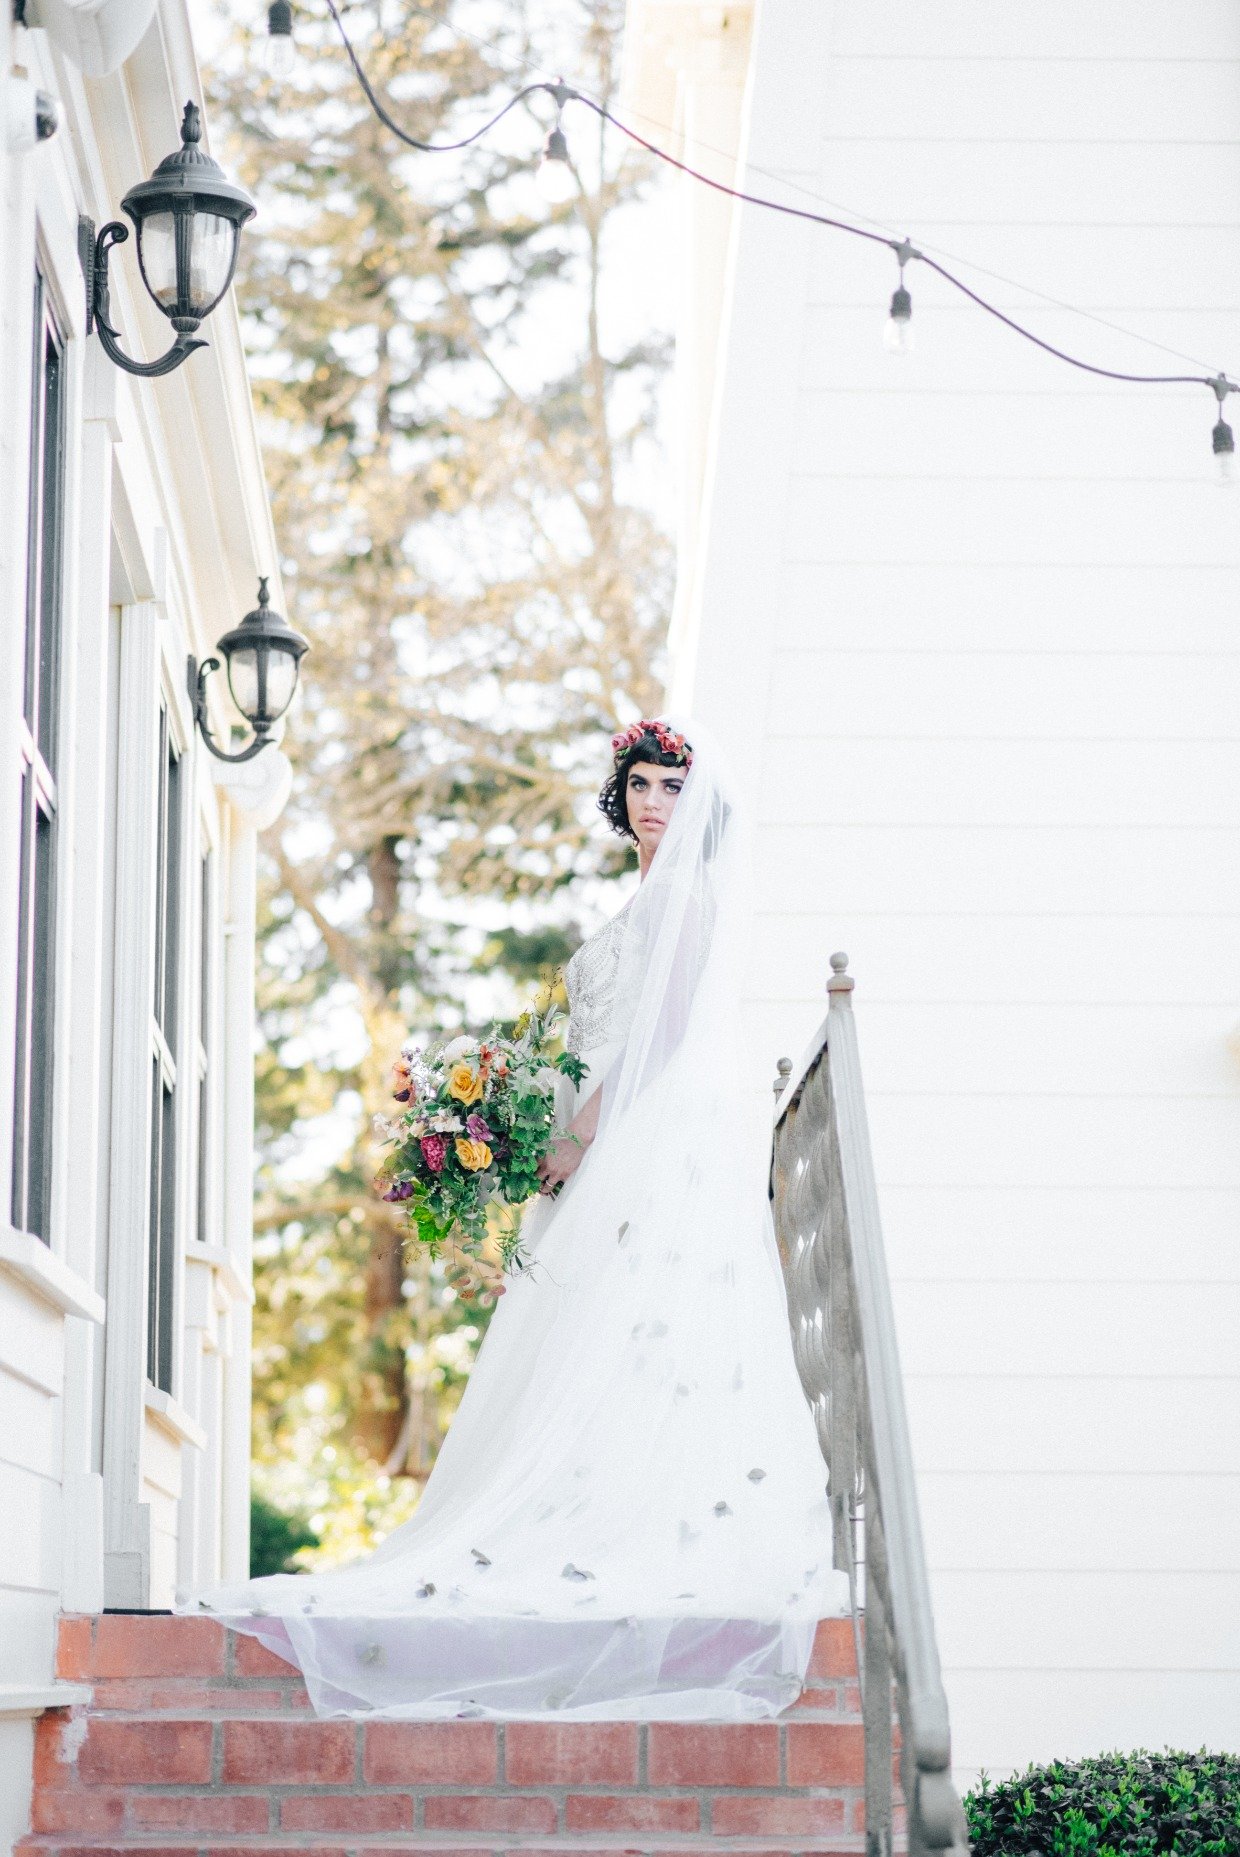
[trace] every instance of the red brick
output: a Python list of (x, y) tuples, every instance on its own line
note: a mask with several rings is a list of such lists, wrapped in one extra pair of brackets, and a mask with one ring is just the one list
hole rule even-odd
[(77, 1762), (79, 1776), (88, 1784), (206, 1784), (211, 1778), (212, 1750), (212, 1724), (203, 1721), (115, 1720), (99, 1717), (90, 1719), (88, 1733)]
[(818, 1624), (808, 1674), (811, 1679), (818, 1678), (832, 1679), (843, 1677), (857, 1678), (856, 1661), (852, 1622), (850, 1618), (821, 1620)]
[(762, 1797), (720, 1794), (712, 1801), (712, 1829), (716, 1836), (813, 1836), (843, 1831), (846, 1817), (844, 1800), (839, 1798)]
[(223, 1782), (234, 1784), (337, 1784), (353, 1780), (355, 1773), (355, 1730), (351, 1724), (313, 1721), (280, 1721), (269, 1718), (255, 1721), (233, 1720), (223, 1722)]
[(444, 1794), (427, 1796), (424, 1806), (424, 1824), (429, 1830), (538, 1832), (551, 1833), (556, 1829), (556, 1808), (551, 1799), (500, 1794), (486, 1795)]
[[(120, 1857), (125, 1848), (123, 1840), (113, 1844), (101, 1844), (96, 1841), (86, 1844), (65, 1843), (58, 1837), (51, 1840), (44, 1838), (29, 1842), (23, 1840), (16, 1848), (20, 1851), (54, 1852), (56, 1857)], [(184, 1843), (173, 1846), (154, 1846), (143, 1843), (140, 1847), (141, 1857), (199, 1857), (201, 1847), (199, 1839), (188, 1845)], [(242, 1853), (229, 1845), (227, 1857), (242, 1857)], [(313, 1857), (329, 1857), (328, 1853), (316, 1852)], [(272, 1857), (268, 1850), (262, 1857)], [(257, 1852), (251, 1857), (260, 1857)]]
[(36, 1788), (30, 1805), (34, 1830), (44, 1832), (68, 1832), (82, 1834), (120, 1830), (124, 1821), (125, 1795), (122, 1791), (90, 1791), (74, 1788), (57, 1791)]
[(569, 1796), (566, 1802), (566, 1825), (569, 1832), (678, 1831), (698, 1831), (700, 1827), (700, 1807), (697, 1798), (656, 1798), (644, 1793), (620, 1796), (590, 1794)]
[(792, 1708), (793, 1714), (803, 1714), (807, 1712), (839, 1714), (840, 1688), (827, 1685), (812, 1685), (805, 1688)]
[(36, 1719), (33, 1772), (35, 1790), (46, 1788), (53, 1789), (75, 1785), (76, 1778), (74, 1765), (77, 1740), (81, 1733), (81, 1716), (60, 1710), (47, 1712)]
[(233, 1670), (236, 1675), (244, 1677), (275, 1678), (300, 1681), (301, 1672), (296, 1664), (278, 1655), (257, 1639), (246, 1634), (232, 1633)]
[(153, 1677), (198, 1678), (223, 1674), (225, 1663), (225, 1634), (222, 1626), (213, 1619), (151, 1615), (104, 1614), (96, 1619), (91, 1673), (97, 1677)]
[(406, 1723), (376, 1722), (365, 1727), (363, 1770), (365, 1780), (372, 1784), (493, 1784), (497, 1777), (498, 1763), (495, 1725), (485, 1722)]
[(550, 1783), (560, 1785), (591, 1784), (633, 1785), (637, 1780), (638, 1740), (636, 1724), (623, 1722), (570, 1724), (511, 1723), (506, 1730), (505, 1774), (508, 1782), (519, 1785)]
[(55, 1670), (58, 1677), (64, 1679), (81, 1680), (91, 1675), (92, 1630), (93, 1620), (88, 1616), (62, 1616), (58, 1622)]
[(175, 1795), (159, 1794), (135, 1794), (130, 1797), (129, 1822), (134, 1831), (267, 1832), (270, 1820), (270, 1808), (267, 1796), (204, 1793)]
[[(273, 1852), (282, 1851), (288, 1857), (292, 1857), (290, 1846), (265, 1843), (254, 1846), (245, 1846), (230, 1842), (225, 1845), (198, 1841), (189, 1849), (182, 1847), (174, 1857), (273, 1857)], [(316, 1844), (313, 1848), (313, 1857), (351, 1857), (351, 1853), (339, 1847), (323, 1847)], [(114, 1853), (102, 1853), (96, 1850), (92, 1857), (114, 1857)], [(140, 1846), (140, 1857), (149, 1857), (147, 1846)], [(298, 1852), (296, 1857), (308, 1857), (308, 1853)]]
[(648, 1773), (650, 1785), (711, 1786), (772, 1786), (779, 1783), (779, 1728), (774, 1724), (728, 1724), (710, 1725), (653, 1723), (649, 1730)]
[(280, 1826), (282, 1831), (339, 1831), (386, 1832), (412, 1829), (414, 1816), (412, 1798), (406, 1795), (387, 1793), (346, 1793), (299, 1794), (281, 1799)]
[(864, 1784), (864, 1729), (860, 1723), (790, 1723), (787, 1728), (787, 1781), (790, 1786), (855, 1786)]

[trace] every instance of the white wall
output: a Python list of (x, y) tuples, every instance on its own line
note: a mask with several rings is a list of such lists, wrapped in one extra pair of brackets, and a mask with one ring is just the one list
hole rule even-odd
[[(54, 1679), (56, 1614), (115, 1605), (167, 1607), (175, 1584), (243, 1575), (248, 1555), (249, 1276), (256, 830), (279, 814), (289, 765), (273, 748), (242, 768), (222, 769), (196, 737), (186, 685), (186, 654), (204, 657), (254, 603), (258, 573), (269, 573), (279, 603), (278, 567), (236, 312), (227, 302), (206, 328), (211, 346), (166, 380), (138, 383), (115, 368), (87, 335), (76, 243), (79, 212), (101, 222), (175, 144), (182, 100), (200, 92), (187, 15), (179, 0), (163, 0), (158, 21), (121, 71), (86, 85), (40, 34), (0, 25), (0, 46), (61, 100), (62, 126), (54, 139), (0, 165), (0, 354), (0, 766), (0, 1147), (0, 1853), (28, 1826), (32, 1724), (42, 1709), (86, 1699), (86, 1690)], [(57, 810), (52, 1195), (46, 1243), (9, 1223), (17, 925), (18, 768), (27, 575), (31, 319), (37, 258), (65, 336), (68, 452)], [(175, 1365), (170, 1392), (145, 1380), (157, 738), (161, 695), (183, 754), (180, 985), (176, 1104)], [(130, 351), (149, 356), (168, 346), (169, 330), (137, 287), (132, 241), (114, 259), (112, 306)], [(205, 950), (200, 941), (200, 853), (213, 852)], [(211, 999), (204, 1075), (199, 1052), (199, 998), (205, 974)], [(206, 1099), (203, 1214), (199, 1219), (199, 1097)], [(215, 735), (226, 736), (228, 717), (215, 679)]]
[[(738, 214), (701, 548), (673, 695), (725, 729), (756, 773), (761, 911), (745, 1018), (758, 1077), (805, 1041), (820, 1015), (829, 952), (849, 950), (958, 1762), (963, 1772), (1135, 1743), (1240, 1748), (1240, 637), (1240, 504), (1211, 483), (1212, 396), (1202, 387), (1122, 388), (1054, 364), (911, 266), (917, 352), (897, 361), (880, 344), (896, 263), (883, 249), (744, 209)], [(1025, 4), (761, 0), (749, 100), (749, 184), (800, 205), (846, 206), (974, 265), (964, 275), (1044, 334), (1109, 367), (1204, 372), (1104, 326), (1111, 321), (1240, 374), (1240, 11), (1224, 0), (1082, 8), (1048, 0)], [(1100, 322), (1048, 307), (980, 266), (1092, 311)]]

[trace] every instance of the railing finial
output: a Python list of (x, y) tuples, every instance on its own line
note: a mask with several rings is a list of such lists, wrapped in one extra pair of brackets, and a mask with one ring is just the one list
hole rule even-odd
[(772, 1086), (777, 1102), (787, 1085), (792, 1069), (792, 1060), (787, 1057), (781, 1057), (778, 1061), (776, 1078)]
[(838, 1005), (851, 1005), (849, 997), (854, 987), (854, 978), (847, 973), (848, 955), (842, 951), (831, 955), (830, 962), (832, 973), (827, 985), (830, 1007), (834, 1008)]

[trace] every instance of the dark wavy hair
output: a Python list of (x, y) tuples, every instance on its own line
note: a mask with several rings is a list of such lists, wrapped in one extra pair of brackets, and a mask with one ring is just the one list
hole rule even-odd
[(636, 835), (629, 822), (626, 797), (628, 774), (635, 763), (645, 763), (668, 767), (687, 766), (684, 755), (665, 748), (649, 729), (635, 742), (626, 748), (601, 789), (597, 803), (599, 809), (617, 834), (636, 841)]

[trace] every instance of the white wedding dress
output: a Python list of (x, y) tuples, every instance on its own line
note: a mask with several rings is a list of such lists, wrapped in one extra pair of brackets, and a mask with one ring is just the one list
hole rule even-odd
[[(776, 1714), (799, 1695), (818, 1618), (847, 1609), (846, 1578), (832, 1570), (825, 1469), (793, 1362), (782, 1278), (767, 1205), (763, 1155), (748, 1136), (745, 1095), (729, 1052), (744, 894), (737, 816), (700, 730), (686, 725), (695, 760), (649, 875), (622, 910), (582, 946), (567, 966), (571, 1043), (591, 1067), (580, 1094), (604, 1088), (599, 1135), (561, 1194), (533, 1208), (524, 1235), (534, 1265), (501, 1299), (416, 1514), (369, 1556), (330, 1572), (260, 1579), (180, 1597), (178, 1610), (211, 1612), (300, 1666), (319, 1714), (431, 1718), (754, 1720)], [(573, 1114), (577, 1095), (565, 1079), (560, 1115)]]

